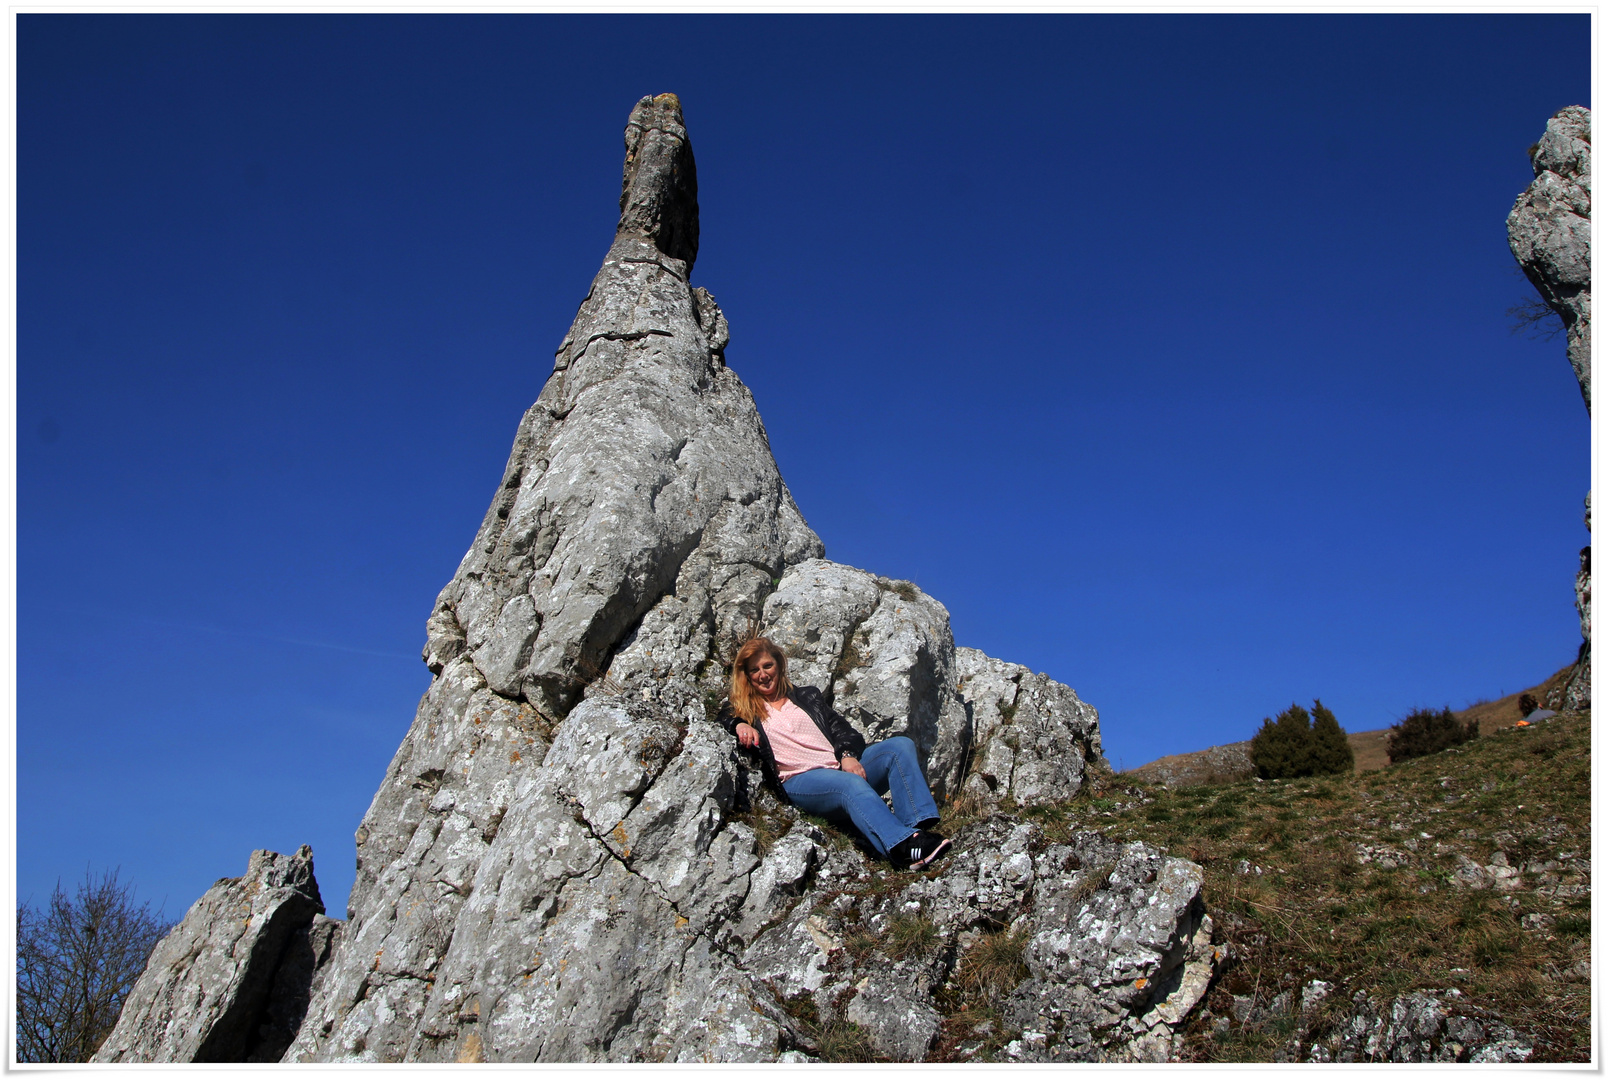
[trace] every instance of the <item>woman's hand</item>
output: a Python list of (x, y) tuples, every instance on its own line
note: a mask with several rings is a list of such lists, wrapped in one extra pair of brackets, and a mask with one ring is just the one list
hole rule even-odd
[(866, 776), (864, 768), (854, 756), (846, 754), (840, 759), (840, 766), (843, 771), (859, 777), (865, 780)]
[(752, 726), (746, 723), (738, 723), (735, 730), (736, 735), (741, 746), (749, 748), (756, 748), (759, 744), (759, 736), (757, 730)]

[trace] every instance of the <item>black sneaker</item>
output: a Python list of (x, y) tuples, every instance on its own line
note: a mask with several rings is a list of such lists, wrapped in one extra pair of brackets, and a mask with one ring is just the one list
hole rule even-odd
[(895, 846), (888, 853), (889, 860), (895, 867), (903, 869), (919, 869), (929, 864), (951, 845), (951, 841), (937, 834), (919, 829), (915, 834)]
[(951, 840), (931, 831), (921, 830), (918, 834), (927, 850), (925, 856), (918, 861), (912, 864), (912, 868), (920, 868), (928, 866), (948, 851), (952, 845)]

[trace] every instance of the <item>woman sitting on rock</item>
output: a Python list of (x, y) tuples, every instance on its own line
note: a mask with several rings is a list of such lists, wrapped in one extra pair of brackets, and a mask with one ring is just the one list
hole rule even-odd
[[(810, 686), (794, 686), (787, 678), (785, 654), (768, 638), (756, 637), (741, 646), (733, 663), (730, 696), (718, 719), (743, 747), (757, 750), (766, 779), (802, 811), (823, 816), (836, 812), (845, 812), (877, 851), (898, 868), (920, 869), (933, 861), (950, 846), (951, 841), (927, 829), (938, 822), (937, 809), (918, 762), (913, 741), (898, 735), (867, 747), (861, 734), (826, 704), (820, 691)], [(891, 792), (892, 812), (880, 795)]]

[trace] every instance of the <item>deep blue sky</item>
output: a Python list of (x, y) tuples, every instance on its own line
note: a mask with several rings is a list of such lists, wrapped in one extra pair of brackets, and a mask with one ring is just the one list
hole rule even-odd
[(1114, 765), (1249, 737), (1262, 716), (1319, 695), (1350, 731), (1386, 726), (1416, 704), (1463, 704), (1535, 684), (1571, 659), (1579, 639), (1571, 592), (1588, 478), (1588, 419), (1560, 341), (1513, 336), (1505, 311), (1528, 294), (1507, 250), (1504, 217), (1531, 177), (1525, 151), (1559, 107), (1591, 103), (1587, 16), (982, 17), (146, 17), (18, 16), (18, 898), (44, 899), (54, 881), (113, 864), (176, 917), (217, 877), (242, 873), (251, 848), (313, 844), (327, 903), (339, 915), (352, 881), (354, 831), (429, 679), (418, 656), (431, 603), (467, 548), (500, 476), (512, 437), (613, 235), (626, 114), (643, 93), (680, 94), (699, 165), (703, 244), (693, 279), (715, 293), (733, 327), (728, 361), (754, 391), (785, 478), (832, 559), (915, 581), (950, 607), (957, 641), (1052, 674), (1097, 706)]

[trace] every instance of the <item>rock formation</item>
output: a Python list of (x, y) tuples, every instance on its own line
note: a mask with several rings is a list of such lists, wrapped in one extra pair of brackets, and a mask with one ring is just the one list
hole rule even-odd
[[(1540, 141), (1531, 149), (1530, 156), (1536, 179), (1517, 199), (1507, 221), (1510, 248), (1522, 269), (1549, 308), (1561, 318), (1567, 333), (1567, 356), (1576, 374), (1589, 416), (1591, 405), (1591, 252), (1590, 247), (1591, 169), (1590, 114), (1586, 107), (1569, 106), (1551, 118)], [(1575, 588), (1583, 642), (1573, 675), (1549, 707), (1574, 708), (1590, 704), (1590, 545), (1581, 550)], [(1586, 498), (1585, 524), (1590, 529), (1590, 494)]]
[(1460, 989), (1413, 991), (1386, 1001), (1372, 1000), (1365, 990), (1356, 990), (1348, 1001), (1339, 996), (1333, 983), (1313, 978), (1304, 985), (1276, 994), (1267, 1008), (1257, 1004), (1253, 995), (1232, 995), (1232, 1016), (1218, 1017), (1212, 1027), (1223, 1034), (1237, 1026), (1243, 1031), (1287, 1033), (1287, 1038), (1274, 1055), (1275, 1062), (1351, 1063), (1366, 1062), (1514, 1063), (1528, 1061), (1535, 1053), (1534, 1041), (1517, 1032), (1497, 1016), (1465, 999)]
[[(677, 99), (644, 97), (630, 113), (619, 229), (538, 398), (520, 423), (506, 471), (472, 545), (429, 616), (424, 660), (435, 677), (357, 832), (358, 872), (337, 946), (307, 983), (310, 1001), (284, 1061), (765, 1061), (820, 1053), (823, 1025), (856, 1024), (882, 1056), (921, 1061), (939, 1033), (938, 993), (980, 937), (1008, 928), (1026, 944), (1026, 982), (1010, 1008), (1041, 1031), (1044, 1054), (1081, 1059), (1161, 1059), (1216, 962), (1193, 863), (1090, 835), (1059, 844), (994, 809), (1076, 796), (1090, 767), (1103, 767), (1097, 714), (1066, 685), (954, 645), (946, 608), (911, 584), (829, 562), (782, 482), (751, 394), (724, 361), (730, 331), (714, 298), (688, 282), (698, 243), (695, 166)], [(712, 719), (735, 646), (757, 629), (789, 651), (794, 681), (819, 686), (870, 740), (905, 732), (916, 742), (939, 798), (966, 798), (977, 820), (958, 837), (958, 853), (925, 875), (890, 876), (837, 834), (820, 830), (758, 786), (755, 764)], [(866, 942), (912, 911), (926, 913), (931, 941), (916, 957)], [(171, 1025), (118, 1060), (184, 1059), (192, 1050)], [(140, 982), (165, 987), (181, 963), (163, 953)]]
[(146, 971), (126, 1001), (115, 1028), (92, 1059), (98, 1062), (277, 1062), (299, 1029), (310, 995), (343, 925), (324, 916), (324, 908), (314, 877), (311, 850), (305, 846), (289, 857), (266, 851), (252, 852), (245, 876), (218, 880), (191, 908), (182, 921), (156, 946)]

